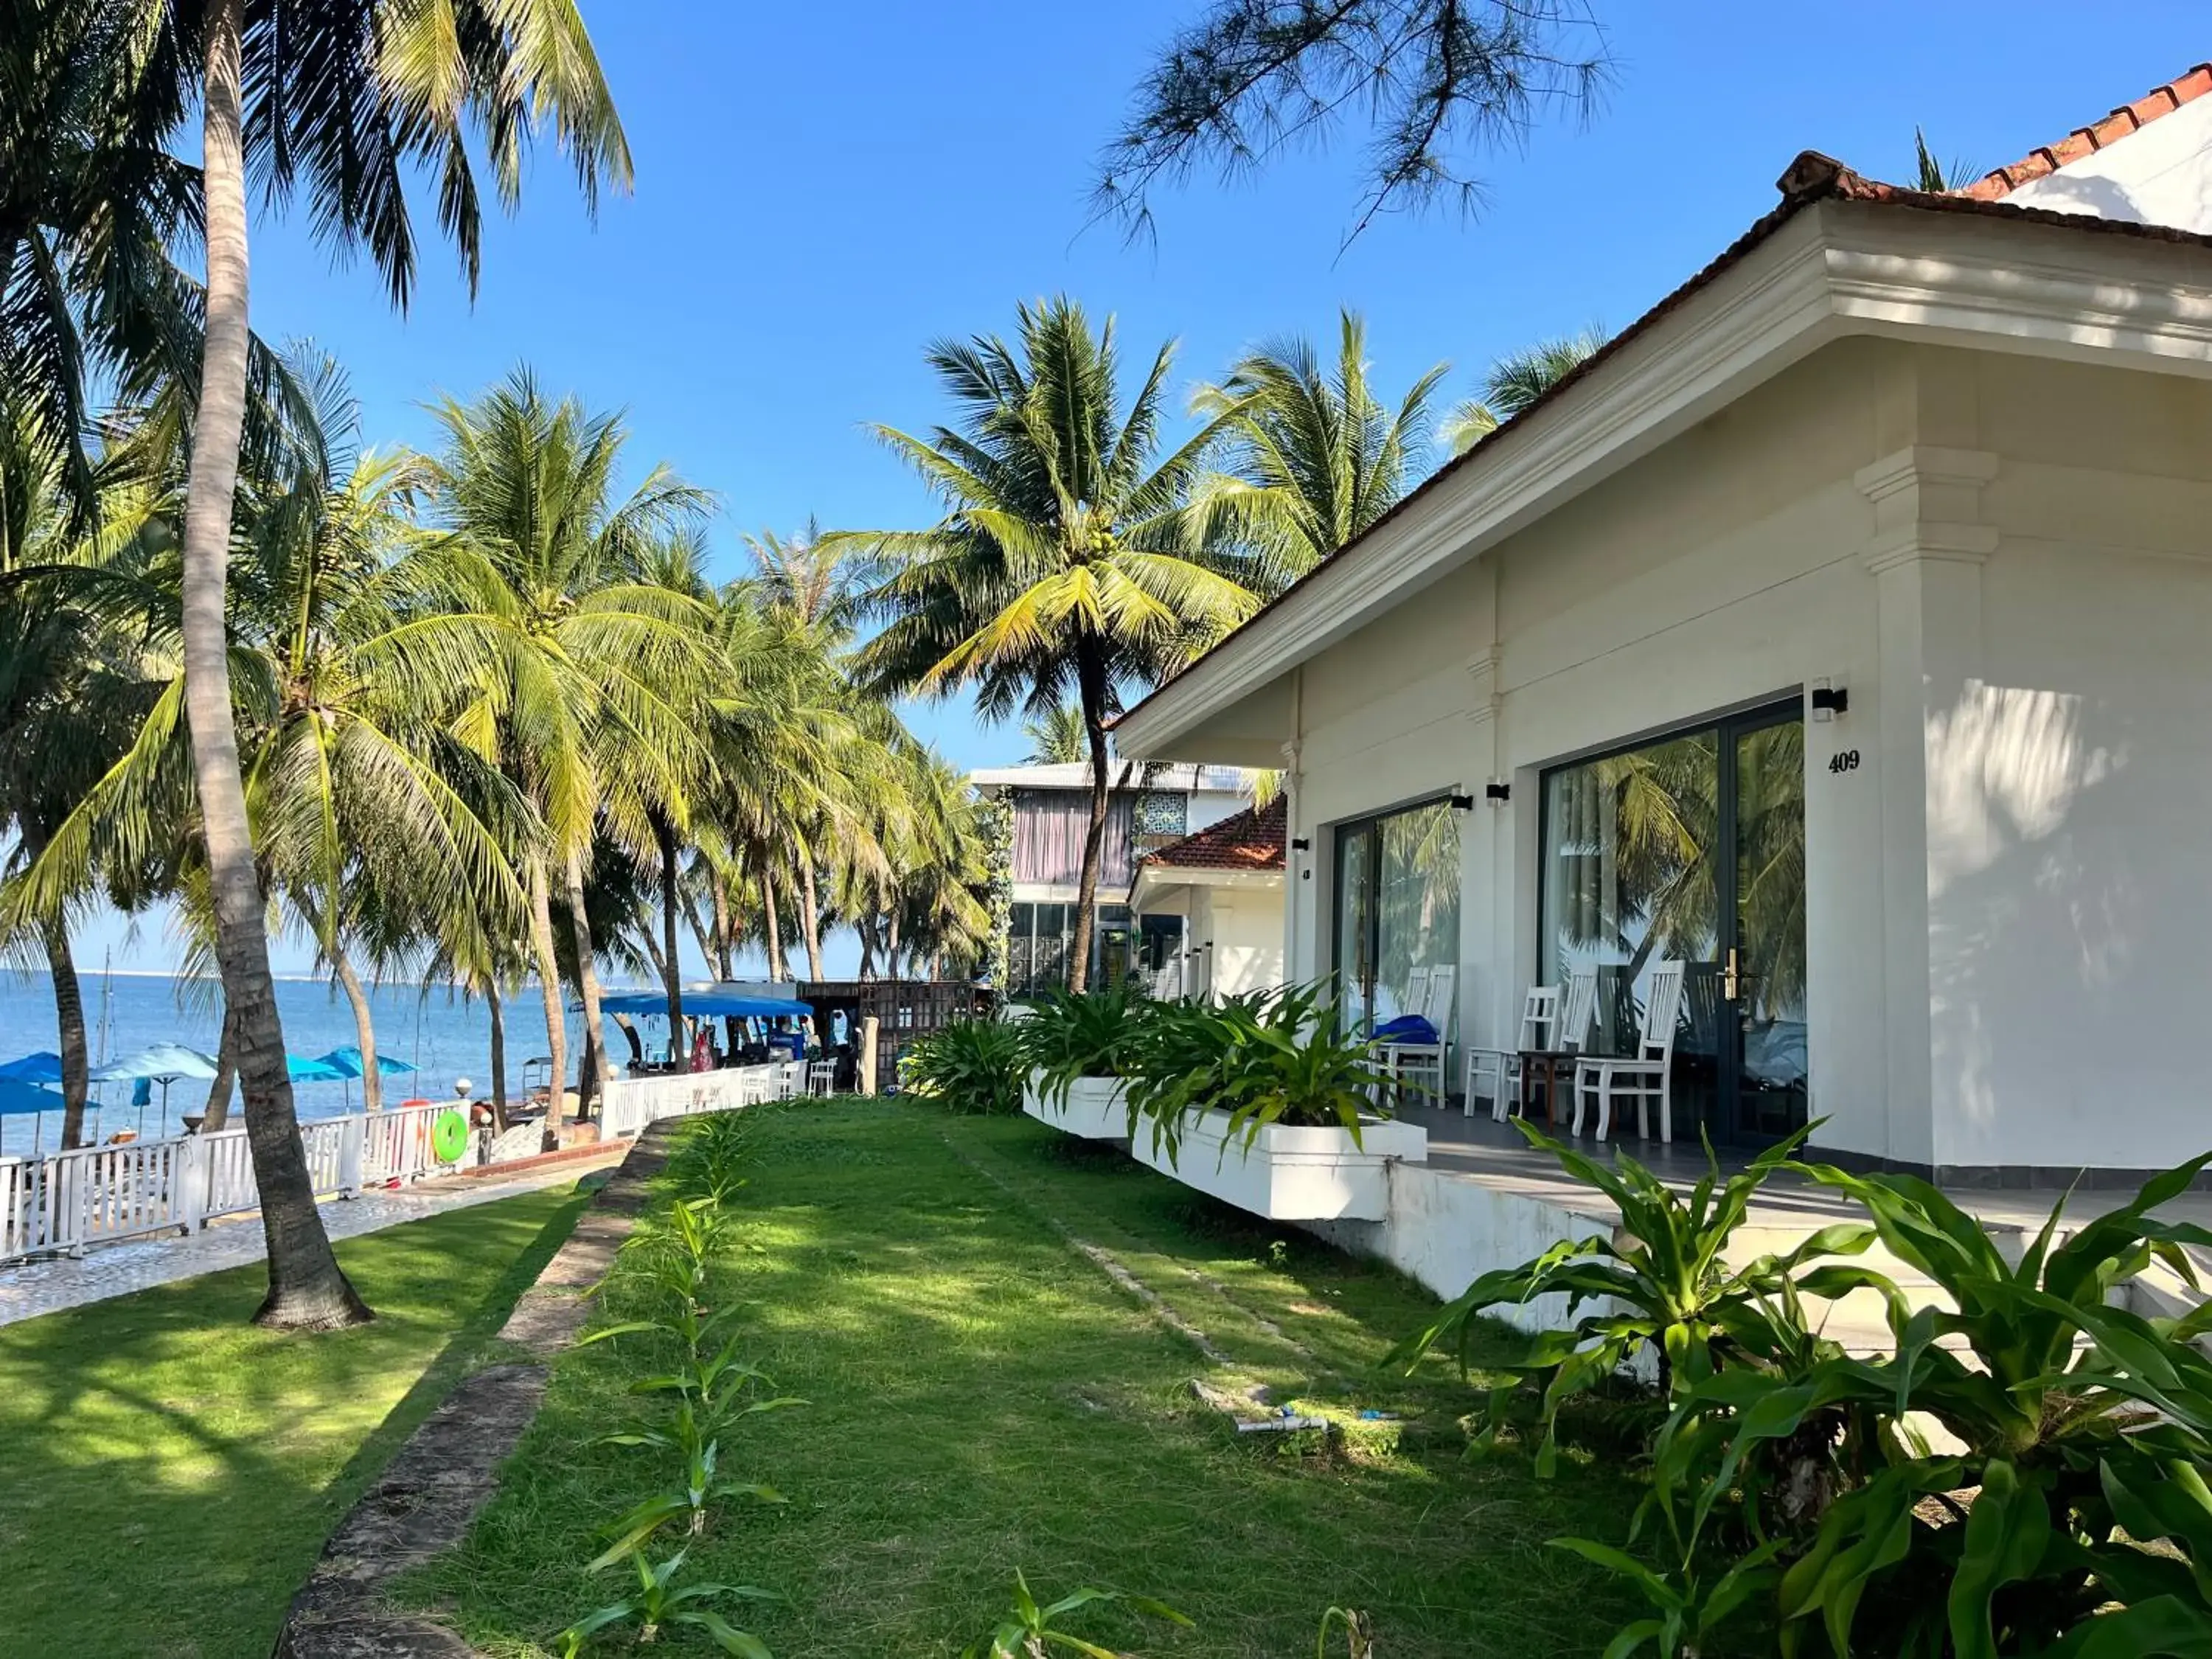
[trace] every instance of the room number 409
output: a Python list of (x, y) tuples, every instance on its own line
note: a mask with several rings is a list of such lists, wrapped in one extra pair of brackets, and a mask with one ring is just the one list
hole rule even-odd
[(1838, 752), (1829, 761), (1827, 769), (1831, 774), (1841, 774), (1858, 769), (1861, 759), (1859, 751), (1854, 749)]

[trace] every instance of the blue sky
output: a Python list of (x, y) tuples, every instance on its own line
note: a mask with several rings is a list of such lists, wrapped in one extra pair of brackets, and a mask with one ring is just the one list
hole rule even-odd
[[(258, 225), (254, 281), (256, 325), (272, 337), (311, 337), (348, 366), (375, 444), (430, 441), (425, 398), (471, 393), (524, 362), (550, 387), (629, 412), (637, 462), (664, 459), (723, 499), (716, 543), (732, 574), (744, 529), (927, 523), (932, 503), (866, 432), (867, 421), (924, 427), (941, 412), (921, 353), (933, 336), (1007, 330), (1018, 301), (1061, 290), (1117, 319), (1130, 356), (1179, 337), (1179, 390), (1218, 374), (1244, 345), (1289, 331), (1326, 334), (1340, 304), (1365, 313), (1376, 381), (1392, 394), (1433, 362), (1449, 359), (1455, 399), (1491, 357), (1537, 337), (1632, 320), (1774, 204), (1773, 180), (1801, 149), (1822, 149), (1874, 177), (1908, 177), (1916, 122), (1942, 155), (1999, 166), (2211, 56), (2200, 4), (2148, 0), (2100, 8), (1868, 0), (1824, 13), (1743, 0), (1595, 0), (1617, 60), (1613, 83), (1585, 128), (1552, 126), (1480, 164), (1489, 199), (1474, 221), (1447, 212), (1384, 220), (1340, 252), (1356, 196), (1355, 154), (1291, 155), (1260, 180), (1163, 197), (1155, 246), (1128, 247), (1111, 226), (1085, 227), (1092, 161), (1151, 53), (1198, 0), (1124, 0), (1115, 7), (875, 0), (774, 9), (702, 0), (583, 0), (636, 156), (637, 187), (587, 221), (563, 166), (541, 156), (519, 217), (489, 228), (482, 289), (472, 306), (446, 251), (429, 246), (412, 313), (395, 317), (366, 266), (336, 269), (300, 222)], [(963, 765), (1018, 758), (1018, 732), (977, 727), (962, 706), (915, 710), (913, 724)], [(161, 925), (88, 924), (82, 961), (154, 968), (171, 955)]]

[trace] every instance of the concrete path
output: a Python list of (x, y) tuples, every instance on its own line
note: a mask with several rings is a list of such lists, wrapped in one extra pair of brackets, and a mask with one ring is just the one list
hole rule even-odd
[[(258, 1214), (219, 1221), (201, 1233), (183, 1237), (173, 1233), (93, 1249), (81, 1259), (58, 1259), (0, 1269), (0, 1326), (214, 1271), (263, 1261), (265, 1246)], [(506, 1179), (448, 1177), (392, 1190), (378, 1189), (353, 1199), (325, 1200), (320, 1206), (325, 1227), (332, 1239), (346, 1238), (436, 1214), (577, 1180), (619, 1159), (627, 1146), (611, 1146), (606, 1158), (544, 1166)]]

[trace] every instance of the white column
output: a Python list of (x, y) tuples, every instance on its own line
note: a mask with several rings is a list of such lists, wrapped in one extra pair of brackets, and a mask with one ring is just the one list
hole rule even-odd
[(1935, 1064), (1938, 1008), (1932, 965), (1931, 862), (1941, 829), (1930, 817), (1929, 744), (1936, 731), (1980, 675), (1982, 566), (1996, 547), (1996, 527), (1979, 522), (1981, 489), (1996, 475), (1999, 457), (1989, 452), (1919, 445), (1899, 450), (1857, 472), (1856, 483), (1874, 506), (1875, 529), (1863, 557), (1877, 586), (1880, 668), (1877, 692), (1880, 753), (1884, 1074), (1884, 1149), (1889, 1158), (1916, 1164), (1938, 1164), (1942, 1120), (1952, 1104)]

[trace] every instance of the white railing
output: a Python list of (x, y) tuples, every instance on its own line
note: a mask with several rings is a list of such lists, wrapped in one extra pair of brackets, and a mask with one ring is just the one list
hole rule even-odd
[[(209, 1133), (67, 1151), (37, 1158), (0, 1158), (0, 1262), (168, 1231), (191, 1232), (216, 1218), (254, 1212), (259, 1201), (245, 1129), (231, 1128)], [(301, 1122), (300, 1133), (315, 1196), (349, 1195), (368, 1186), (416, 1181), (459, 1166), (441, 1164), (432, 1147), (433, 1126), (439, 1115), (466, 1107), (447, 1103)], [(606, 1087), (602, 1111), (601, 1137), (633, 1136), (659, 1118), (743, 1107), (799, 1093), (804, 1067), (781, 1062), (696, 1074), (618, 1080)]]
[(801, 1090), (804, 1066), (797, 1062), (775, 1062), (692, 1073), (648, 1076), (613, 1080), (604, 1090), (599, 1110), (601, 1139), (638, 1134), (651, 1122), (667, 1117), (737, 1109), (797, 1095)]

